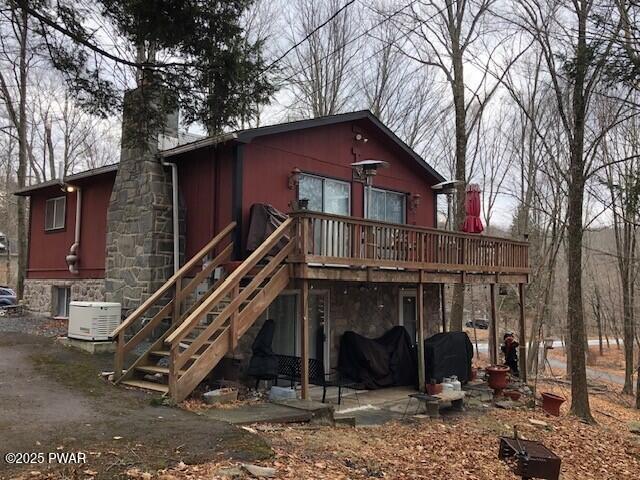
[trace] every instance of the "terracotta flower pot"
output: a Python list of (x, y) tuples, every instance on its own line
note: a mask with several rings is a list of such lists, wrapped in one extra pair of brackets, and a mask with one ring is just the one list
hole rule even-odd
[(560, 406), (567, 400), (560, 396), (547, 392), (542, 392), (541, 394), (543, 402), (542, 407), (545, 412), (553, 416), (560, 416)]
[(489, 377), (488, 381), (489, 387), (494, 390), (494, 395), (499, 396), (502, 392), (507, 386), (507, 374), (509, 371), (509, 367), (502, 365), (492, 365), (486, 368)]
[(427, 393), (430, 395), (435, 395), (443, 392), (443, 388), (442, 384), (427, 384), (426, 387)]

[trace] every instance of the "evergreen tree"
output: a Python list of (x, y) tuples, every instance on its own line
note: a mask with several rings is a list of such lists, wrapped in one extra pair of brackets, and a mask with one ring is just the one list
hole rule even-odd
[[(185, 122), (201, 122), (212, 135), (228, 127), (236, 127), (240, 120), (252, 116), (256, 106), (266, 103), (273, 92), (273, 88), (267, 78), (261, 43), (247, 40), (240, 19), (253, 0), (98, 0), (89, 7), (74, 1), (65, 0), (49, 3), (43, 1), (25, 0), (18, 4), (34, 18), (53, 64), (65, 77), (69, 86), (83, 106), (93, 113), (109, 115), (121, 106), (121, 90), (116, 83), (116, 73), (124, 68), (135, 69), (137, 86), (142, 87), (152, 86), (148, 90), (154, 97), (160, 88), (164, 107), (171, 108), (179, 107)], [(119, 42), (124, 42), (127, 51), (135, 52), (135, 59), (108, 48), (103, 33), (94, 31), (97, 18)], [(141, 108), (143, 115), (153, 115), (154, 109)]]

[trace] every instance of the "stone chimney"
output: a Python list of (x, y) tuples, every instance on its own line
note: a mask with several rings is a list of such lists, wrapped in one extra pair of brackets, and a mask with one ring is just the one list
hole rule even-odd
[(107, 219), (106, 259), (105, 280), (106, 300), (122, 303), (124, 315), (130, 313), (164, 283), (173, 273), (171, 172), (162, 166), (158, 157), (158, 137), (163, 131), (163, 103), (161, 95), (147, 85), (126, 93), (124, 98), (121, 158), (110, 200)]

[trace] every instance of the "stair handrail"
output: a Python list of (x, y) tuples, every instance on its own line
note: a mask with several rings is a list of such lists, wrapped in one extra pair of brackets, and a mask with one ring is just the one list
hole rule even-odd
[(219, 301), (223, 299), (234, 287), (238, 285), (243, 277), (265, 256), (274, 248), (281, 239), (286, 231), (290, 229), (293, 222), (293, 218), (287, 218), (279, 227), (274, 230), (260, 246), (232, 272), (227, 276), (217, 289), (194, 310), (189, 317), (183, 320), (171, 334), (165, 339), (165, 343), (172, 345), (172, 348), (186, 336), (195, 327), (202, 317), (211, 311)]
[(276, 272), (290, 254), (293, 252), (295, 243), (291, 238), (287, 243), (260, 271), (247, 286), (242, 289), (231, 301), (216, 317), (214, 321), (205, 328), (183, 352), (177, 352), (174, 360), (176, 370), (180, 370), (186, 362), (188, 358), (192, 357), (203, 344), (215, 331), (221, 327), (226, 320), (234, 315), (239, 309), (242, 303), (250, 299), (249, 298), (268, 277)]
[(216, 248), (220, 242), (232, 232), (236, 226), (236, 222), (232, 222), (221, 231), (175, 273), (157, 290), (127, 317), (110, 335), (111, 340), (115, 338), (128, 328), (169, 291), (176, 283), (180, 279), (204, 259), (204, 257)]

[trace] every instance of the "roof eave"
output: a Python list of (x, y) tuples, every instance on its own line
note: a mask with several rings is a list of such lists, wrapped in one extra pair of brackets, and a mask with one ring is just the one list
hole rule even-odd
[(213, 146), (235, 140), (239, 137), (235, 132), (209, 137), (185, 144), (169, 149), (161, 151), (157, 154), (161, 158), (168, 158), (180, 155), (203, 148)]
[(42, 190), (56, 186), (62, 187), (66, 184), (70, 184), (85, 179), (117, 171), (118, 167), (118, 163), (100, 167), (64, 177), (62, 180), (56, 179), (51, 180), (19, 189), (13, 192), (13, 195), (20, 196), (28, 196), (33, 193)]

